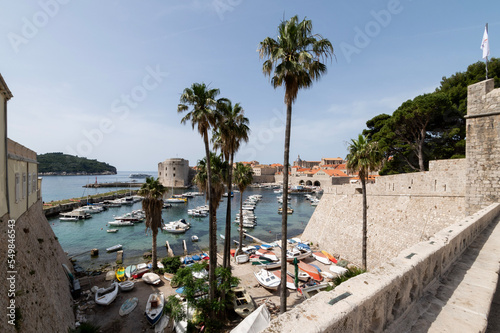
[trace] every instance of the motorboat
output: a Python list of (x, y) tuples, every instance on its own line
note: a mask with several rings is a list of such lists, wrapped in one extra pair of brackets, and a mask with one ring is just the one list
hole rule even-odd
[(295, 247), (290, 248), (292, 249), (287, 250), (286, 256), (287, 258), (287, 262), (294, 262), (292, 261), (296, 258), (299, 260), (301, 260), (311, 256), (311, 251), (301, 251)]
[[(291, 207), (287, 207), (287, 214), (292, 214), (294, 211)], [(282, 214), (283, 209), (282, 208), (281, 206), (278, 210), (278, 213), (281, 214)]]
[(173, 197), (166, 199), (163, 201), (167, 203), (178, 204), (182, 204), (187, 203), (187, 199), (182, 197), (179, 198)]
[(163, 227), (162, 226), (162, 231), (163, 230), (170, 233), (177, 234), (183, 233), (187, 231), (187, 229), (176, 225), (170, 224), (168, 224)]
[(107, 248), (106, 249), (107, 252), (112, 252), (117, 251), (121, 249), (122, 249), (122, 245), (120, 244), (118, 244), (111, 247)]
[(258, 282), (264, 287), (271, 290), (277, 290), (281, 282), (275, 275), (268, 271), (264, 269), (262, 269), (258, 272), (254, 272), (254, 274)]
[(97, 304), (104, 305), (108, 305), (116, 299), (118, 292), (118, 287), (119, 289), (118, 283), (114, 282), (113, 282), (110, 287), (106, 288), (98, 288), (95, 293), (95, 303)]
[(118, 229), (107, 229), (107, 233), (115, 233), (119, 231)]
[(148, 323), (153, 326), (156, 325), (159, 321), (163, 314), (164, 300), (164, 296), (162, 292), (158, 293), (154, 293), (149, 296), (146, 306), (145, 313)]
[(159, 284), (161, 281), (160, 277), (158, 274), (149, 272), (150, 273), (146, 273), (142, 276), (142, 280), (146, 283), (150, 284), (155, 285)]
[(233, 301), (234, 306), (234, 310), (240, 317), (245, 318), (255, 310), (256, 306), (253, 300), (244, 287), (236, 287), (231, 289), (235, 294)]
[(133, 173), (129, 175), (129, 178), (144, 178), (151, 177), (151, 175), (150, 174), (138, 173)]
[(76, 216), (62, 216), (58, 218), (60, 219), (58, 220), (63, 221), (79, 221), (80, 219)]
[[(287, 274), (286, 279), (286, 287), (289, 289), (294, 290), (298, 289), (295, 286), (294, 280), (291, 276)], [(277, 270), (272, 272), (277, 278), (281, 280), (281, 270)]]
[(134, 226), (134, 223), (129, 221), (111, 221), (107, 223), (111, 226), (121, 227), (128, 226)]

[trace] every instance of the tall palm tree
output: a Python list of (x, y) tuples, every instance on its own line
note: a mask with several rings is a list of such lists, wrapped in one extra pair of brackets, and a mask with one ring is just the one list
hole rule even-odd
[(196, 126), (204, 141), (207, 167), (207, 188), (206, 195), (209, 202), (209, 247), (210, 251), (209, 270), (209, 297), (210, 301), (214, 301), (215, 285), (215, 269), (217, 264), (216, 241), (216, 222), (213, 217), (212, 204), (212, 196), (210, 156), (209, 141), (209, 130), (215, 127), (219, 118), (219, 115), (216, 109), (217, 102), (216, 98), (220, 92), (218, 89), (210, 89), (203, 83), (193, 83), (190, 88), (185, 88), (180, 98), (180, 103), (178, 106), (178, 112), (181, 113), (189, 110), (189, 105), (193, 108), (180, 120), (183, 124), (191, 122), (193, 130)]
[(367, 209), (366, 186), (366, 181), (370, 172), (378, 170), (382, 162), (383, 158), (378, 148), (378, 143), (374, 141), (368, 141), (366, 137), (360, 134), (359, 133), (358, 140), (352, 139), (348, 149), (349, 152), (346, 158), (347, 160), (347, 166), (348, 172), (353, 173), (357, 172), (359, 176), (362, 185), (363, 205), (362, 255), (362, 267), (365, 271), (367, 268)]
[(253, 180), (253, 170), (251, 166), (245, 165), (241, 163), (237, 163), (234, 173), (234, 181), (238, 188), (240, 192), (240, 216), (239, 237), (239, 241), (238, 254), (242, 252), (243, 232), (243, 212), (242, 208), (243, 202), (243, 193), (247, 186), (251, 184)]
[[(297, 97), (299, 89), (311, 87), (313, 80), (319, 80), (322, 74), (326, 73), (326, 65), (322, 62), (333, 55), (333, 48), (329, 40), (317, 34), (312, 34), (312, 22), (305, 19), (299, 22), (298, 16), (294, 16), (287, 21), (282, 21), (278, 27), (278, 35), (277, 40), (267, 36), (260, 44), (259, 53), (261, 58), (266, 58), (262, 69), (265, 75), (270, 76), (272, 85), (275, 89), (284, 85), (285, 89), (285, 96), (284, 101), (287, 107), (287, 113), (285, 135), (283, 181), (283, 207), (287, 207), (289, 162), (290, 131), (292, 111), (292, 105)], [(286, 254), (287, 232), (287, 214), (282, 214), (282, 226), (281, 283), (283, 287), (286, 283)], [(280, 297), (280, 312), (284, 313), (286, 309), (286, 288), (281, 288)]]
[(162, 223), (162, 218), (163, 196), (167, 190), (159, 181), (153, 177), (147, 177), (145, 182), (139, 190), (139, 195), (143, 196), (142, 207), (145, 213), (146, 217), (145, 221), (146, 231), (151, 230), (152, 232), (152, 261), (153, 269), (157, 269), (157, 237), (158, 231), (161, 227)]
[(223, 259), (223, 267), (229, 267), (230, 249), (231, 215), (232, 172), (233, 171), (234, 155), (239, 148), (242, 142), (248, 142), (248, 137), (250, 130), (248, 126), (249, 120), (244, 115), (244, 111), (239, 102), (234, 105), (228, 100), (219, 104), (218, 108), (222, 117), (221, 121), (218, 125), (218, 130), (214, 133), (213, 142), (215, 148), (220, 148), (223, 155), (230, 167), (227, 170), (227, 187), (228, 191), (226, 217), (225, 236)]

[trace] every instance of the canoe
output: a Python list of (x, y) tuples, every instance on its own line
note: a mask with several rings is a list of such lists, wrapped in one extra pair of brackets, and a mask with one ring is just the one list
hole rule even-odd
[[(292, 277), (287, 274), (286, 279), (286, 287), (289, 289), (296, 290), (295, 283), (294, 284), (294, 279), (292, 279)], [(277, 270), (272, 272), (277, 278), (281, 280), (281, 270)]]
[(118, 292), (118, 283), (114, 282), (113, 282), (110, 287), (106, 288), (99, 288), (95, 293), (95, 303), (97, 304), (104, 305), (108, 305), (116, 299)]
[(313, 252), (312, 255), (315, 259), (322, 263), (326, 265), (330, 265), (332, 263), (326, 255), (321, 252)]
[(142, 268), (144, 269), (136, 270), (132, 275), (132, 277), (135, 279), (142, 278), (142, 277), (145, 273), (149, 272), (149, 269), (147, 268)]
[(259, 283), (260, 284), (264, 287), (270, 290), (277, 290), (281, 282), (275, 275), (264, 269), (261, 269), (258, 273), (254, 272), (254, 274)]
[(117, 269), (115, 273), (116, 277), (117, 280), (121, 282), (121, 281), (125, 281), (125, 268), (123, 267), (121, 267)]
[(149, 296), (146, 306), (145, 313), (147, 319), (149, 324), (153, 326), (158, 323), (163, 314), (164, 299), (164, 295), (160, 292), (161, 293), (154, 293)]
[(321, 281), (323, 280), (323, 277), (322, 277), (317, 269), (311, 265), (306, 263), (302, 261), (299, 261), (298, 266), (299, 269), (305, 272), (311, 276), (314, 280)]
[(124, 281), (119, 283), (119, 287), (121, 291), (128, 291), (133, 289), (135, 285), (133, 281)]
[(136, 269), (136, 265), (130, 265), (125, 268), (125, 274), (126, 278), (130, 278)]
[(329, 260), (335, 264), (337, 264), (337, 259), (333, 256), (327, 252), (325, 251), (321, 251)]
[(130, 298), (125, 301), (120, 308), (119, 313), (120, 316), (122, 316), (126, 315), (134, 310), (138, 303), (138, 298), (136, 297), (132, 297), (134, 298)]
[(142, 276), (142, 280), (147, 283), (149, 284), (156, 285), (160, 283), (161, 281), (160, 276), (154, 273), (146, 273)]
[(232, 289), (234, 293), (235, 297), (233, 299), (234, 310), (240, 317), (245, 318), (254, 311), (256, 307), (253, 300), (244, 287), (237, 287)]
[(112, 252), (122, 249), (122, 245), (120, 244), (118, 244), (111, 247), (105, 249), (107, 250), (105, 251)]

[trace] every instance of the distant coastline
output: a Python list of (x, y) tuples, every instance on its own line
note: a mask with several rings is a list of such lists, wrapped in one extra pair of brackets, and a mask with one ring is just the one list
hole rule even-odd
[(79, 172), (39, 172), (38, 175), (41, 176), (89, 176), (108, 175), (115, 175), (118, 173), (116, 172), (106, 171), (104, 172), (95, 173)]

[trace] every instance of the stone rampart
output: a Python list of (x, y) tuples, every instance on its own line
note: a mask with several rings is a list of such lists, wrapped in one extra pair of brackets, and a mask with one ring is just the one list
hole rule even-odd
[[(465, 216), (465, 159), (455, 160), (431, 161), (430, 171), (416, 173), (378, 177), (375, 184), (367, 184), (368, 222), (368, 268), (372, 269), (394, 257), (401, 251), (419, 242), (427, 239), (432, 235), (448, 225)], [(362, 251), (362, 197), (360, 185), (343, 185), (326, 188), (321, 200), (304, 231), (302, 238), (313, 243), (328, 252), (336, 254), (360, 266)]]
[[(392, 327), (404, 318), (426, 291), (438, 281), (489, 224), (497, 219), (500, 213), (500, 204), (497, 203), (479, 211), (473, 215), (466, 217), (436, 233), (431, 239), (421, 242), (403, 251), (394, 259), (372, 271), (350, 279), (329, 292), (321, 292), (272, 321), (264, 332), (296, 332), (298, 326), (302, 332), (380, 332)], [(491, 267), (492, 277), (498, 279), (498, 259), (495, 267)], [(475, 331), (484, 331), (484, 321), (475, 324)], [(496, 281), (489, 290), (490, 299), (495, 291)], [(478, 317), (487, 317), (488, 313), (478, 313)], [(489, 308), (483, 310), (488, 312)]]

